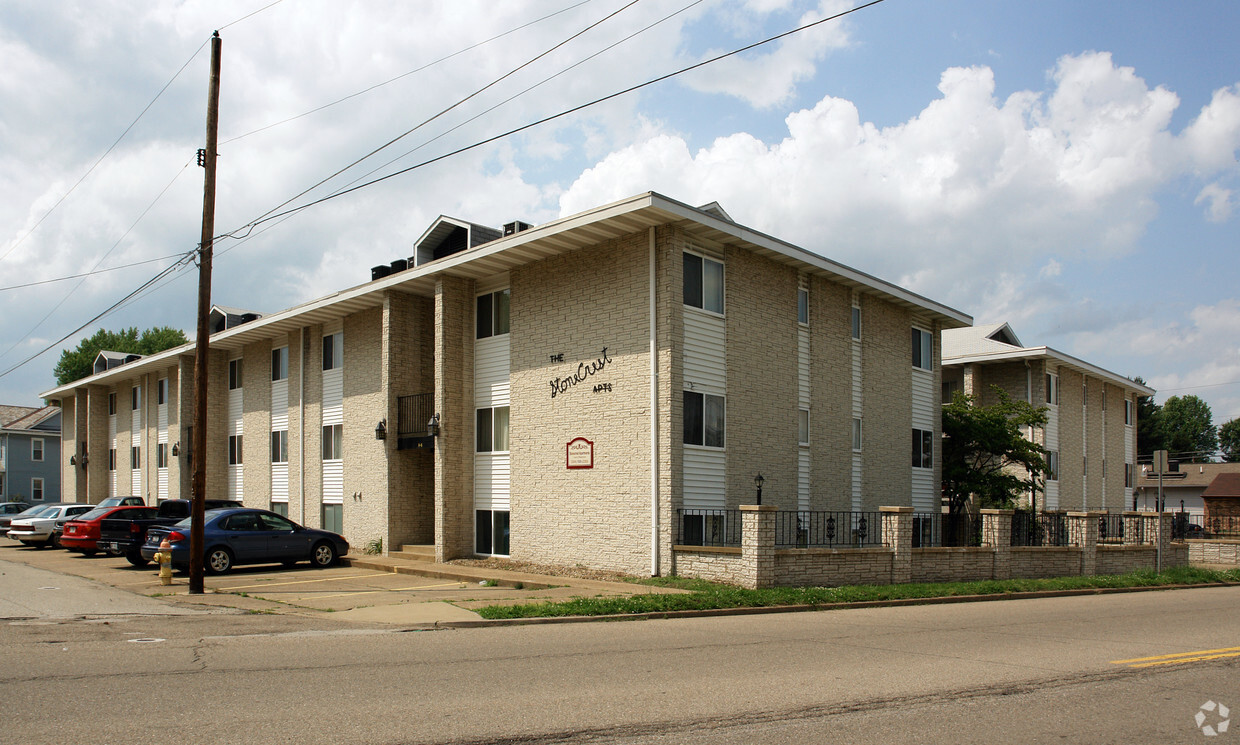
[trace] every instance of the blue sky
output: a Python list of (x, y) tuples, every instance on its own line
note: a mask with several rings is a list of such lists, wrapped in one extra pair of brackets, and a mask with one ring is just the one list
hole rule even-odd
[[(1211, 403), (1217, 424), (1240, 415), (1240, 272), (1235, 258), (1240, 136), (1240, 6), (1233, 2), (1009, 2), (889, 0), (836, 21), (319, 206), (217, 245), (215, 303), (276, 311), (368, 279), (365, 268), (409, 253), (411, 244), (439, 213), (494, 225), (517, 219), (538, 223), (649, 189), (695, 205), (718, 200), (737, 220), (965, 311), (981, 323), (1009, 321), (1026, 345), (1046, 344), (1122, 374), (1143, 376), (1160, 395), (1195, 393)], [(420, 144), (421, 150), (376, 172), (382, 174), (845, 9), (850, 3), (768, 0), (621, 0), (362, 2), (94, 2), (80, 5), (9, 0), (0, 11), (0, 288), (187, 252), (197, 240), (202, 181), (191, 161), (203, 139), (207, 54), (201, 46), (217, 27), (224, 41), (217, 232), (232, 231), (597, 20), (617, 15), (401, 141), (364, 172)], [(0, 293), (0, 370), (45, 348), (152, 276), (169, 261)], [(167, 325), (193, 329), (194, 272), (184, 272), (0, 380), (0, 402), (29, 405), (49, 386), (59, 350), (100, 327)], [(461, 54), (325, 110), (235, 139), (401, 75), (457, 51)], [(187, 60), (189, 64), (97, 169), (72, 188)], [(589, 61), (581, 60), (652, 24), (650, 29)], [(492, 111), (485, 110), (556, 73), (563, 73)]]

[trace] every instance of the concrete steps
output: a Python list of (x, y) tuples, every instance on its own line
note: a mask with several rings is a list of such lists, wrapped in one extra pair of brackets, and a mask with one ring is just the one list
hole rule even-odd
[(435, 545), (416, 545), (404, 544), (399, 551), (390, 552), (390, 557), (394, 558), (434, 563), (435, 561)]

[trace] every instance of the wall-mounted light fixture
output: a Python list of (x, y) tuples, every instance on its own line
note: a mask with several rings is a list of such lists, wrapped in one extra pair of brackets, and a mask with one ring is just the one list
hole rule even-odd
[(438, 413), (435, 413), (427, 423), (427, 432), (429, 437), (436, 437), (439, 435), (440, 427), (440, 418)]
[(171, 450), (171, 455), (174, 457), (178, 457), (180, 453), (180, 445), (179, 441), (173, 444)]
[(386, 427), (386, 418), (378, 423), (375, 428), (375, 436), (376, 440), (385, 440), (387, 432)]
[(757, 490), (756, 499), (756, 504), (760, 506), (762, 503), (762, 488), (764, 483), (764, 479), (760, 472), (755, 476), (754, 481)]
[(83, 469), (87, 468), (88, 462), (88, 456), (85, 454), (83, 454), (79, 461), (80, 464)]
[(69, 464), (72, 466), (77, 464), (77, 459), (75, 455), (71, 455), (69, 460)]

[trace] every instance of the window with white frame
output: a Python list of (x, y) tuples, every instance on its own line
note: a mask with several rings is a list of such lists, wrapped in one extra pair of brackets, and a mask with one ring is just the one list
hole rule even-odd
[(933, 467), (933, 431), (913, 428), (912, 433), (912, 467), (928, 469)]
[(724, 314), (724, 263), (697, 254), (685, 252), (683, 256), (684, 271), (683, 282), (683, 299), (684, 305), (720, 314)]
[(323, 343), (322, 356), (323, 360), (322, 369), (326, 371), (343, 367), (343, 333), (339, 332), (323, 336)]
[(798, 443), (802, 445), (808, 445), (810, 441), (809, 436), (810, 413), (809, 409), (801, 408), (798, 412)]
[(803, 288), (799, 288), (797, 295), (797, 311), (798, 323), (805, 325), (809, 324), (809, 294), (808, 289)]
[(33, 501), (42, 501), (44, 498), (44, 479), (42, 478), (36, 477), (31, 479), (31, 496)]
[(857, 306), (851, 306), (851, 338), (854, 340), (861, 340), (861, 309)]
[(117, 411), (117, 401), (116, 392), (108, 393), (108, 415), (111, 416), (116, 415)]
[(1133, 487), (1135, 466), (1131, 463), (1125, 463), (1125, 488), (1129, 488)]
[(157, 449), (157, 468), (166, 468), (168, 465), (168, 447), (167, 443), (157, 443), (156, 447)]
[(335, 424), (333, 425), (324, 425), (322, 431), (322, 460), (339, 460), (343, 458), (343, 424)]
[(684, 444), (721, 448), (725, 447), (725, 431), (726, 407), (724, 397), (685, 390), (683, 401)]
[(1050, 450), (1046, 452), (1046, 481), (1059, 481), (1059, 454), (1058, 450)]
[(228, 461), (229, 465), (241, 465), (243, 462), (243, 435), (230, 435), (228, 439), (228, 446), (229, 450), (228, 457)]
[(1059, 377), (1057, 374), (1047, 373), (1045, 376), (1045, 383), (1046, 403), (1052, 405), (1059, 405)]
[(1124, 424), (1130, 426), (1133, 424), (1133, 414), (1134, 410), (1133, 401), (1129, 399), (1125, 399), (1125, 417)]
[(140, 446), (131, 446), (131, 470), (138, 470), (141, 466), (141, 450)]
[(168, 391), (168, 378), (162, 378), (157, 381), (157, 405), (164, 405), (167, 403)]
[(234, 390), (241, 389), (243, 385), (242, 377), (243, 373), (243, 361), (240, 357), (229, 361), (228, 382), (228, 386), (229, 390)]
[(933, 363), (932, 335), (927, 331), (917, 328), (913, 328), (911, 337), (912, 341), (912, 367), (931, 371)]
[(497, 452), (507, 452), (509, 448), (509, 429), (510, 407), (506, 406), (482, 408), (476, 410), (476, 452), (482, 453)]
[(31, 459), (35, 462), (42, 462), (44, 459), (44, 442), (43, 438), (32, 438), (31, 443)]
[(134, 386), (131, 390), (131, 409), (137, 411), (141, 406), (141, 386)]
[(281, 347), (272, 350), (271, 381), (277, 381), (288, 379), (288, 347)]
[(108, 471), (116, 471), (117, 459), (117, 448), (109, 448), (109, 462)]
[(510, 330), (510, 289), (505, 289), (480, 295), (476, 298), (476, 338), (481, 339), (508, 334)]
[(271, 431), (271, 453), (270, 455), (272, 463), (288, 463), (288, 430)]
[(852, 420), (852, 450), (858, 452), (862, 450), (862, 419), (858, 417), (854, 417)]

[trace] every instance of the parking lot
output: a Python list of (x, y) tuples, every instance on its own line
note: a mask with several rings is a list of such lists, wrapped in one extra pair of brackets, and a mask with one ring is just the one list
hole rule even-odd
[[(242, 566), (223, 576), (206, 575), (204, 595), (188, 595), (188, 574), (174, 573), (171, 586), (161, 585), (155, 564), (134, 568), (124, 558), (100, 554), (89, 557), (59, 549), (28, 548), (8, 538), (0, 538), (0, 560), (18, 562), (50, 571), (79, 576), (128, 591), (177, 603), (208, 605), (246, 612), (315, 615), (330, 614), (333, 620), (362, 623), (417, 626), (481, 620), (473, 609), (488, 605), (518, 603), (601, 595), (622, 595), (673, 590), (620, 583), (549, 577), (449, 565), (429, 564), (367, 556), (346, 558), (338, 566), (318, 570), (305, 563), (294, 566)], [(456, 576), (425, 576), (414, 573), (420, 571)]]

